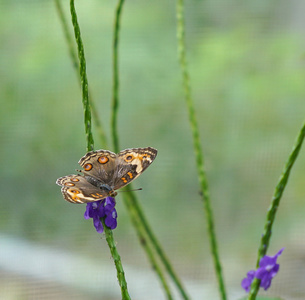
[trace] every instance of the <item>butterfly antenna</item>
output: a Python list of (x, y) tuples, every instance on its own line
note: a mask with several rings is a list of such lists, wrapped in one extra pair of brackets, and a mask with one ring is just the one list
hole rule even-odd
[(137, 191), (142, 190), (142, 188), (137, 188), (139, 189), (124, 190), (120, 190), (116, 192), (124, 192)]

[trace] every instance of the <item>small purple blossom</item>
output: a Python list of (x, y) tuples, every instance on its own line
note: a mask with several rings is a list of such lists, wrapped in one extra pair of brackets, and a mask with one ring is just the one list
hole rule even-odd
[(280, 256), (284, 249), (283, 247), (277, 254), (273, 256), (269, 256), (265, 255), (260, 261), (259, 264), (259, 268), (256, 270), (252, 270), (247, 273), (247, 277), (243, 279), (241, 285), (245, 290), (247, 292), (249, 292), (251, 287), (252, 281), (256, 278), (260, 280), (260, 287), (262, 287), (266, 290), (270, 287), (273, 277), (278, 273), (279, 269), (279, 264), (277, 264), (277, 260), (278, 256)]
[(111, 229), (115, 229), (117, 226), (117, 213), (115, 207), (115, 199), (111, 197), (107, 197), (107, 198), (97, 201), (88, 203), (86, 207), (86, 210), (84, 214), (84, 218), (87, 219), (91, 218), (93, 219), (93, 223), (95, 228), (98, 233), (102, 233), (104, 229), (102, 223), (101, 218), (104, 218), (105, 222), (105, 225)]
[(265, 256), (260, 260), (259, 267), (256, 272), (255, 277), (261, 280), (260, 286), (264, 288), (266, 290), (270, 287), (272, 278), (278, 273), (279, 269), (279, 264), (276, 263), (277, 261), (278, 256), (283, 252), (284, 248), (282, 248), (276, 255), (272, 256)]

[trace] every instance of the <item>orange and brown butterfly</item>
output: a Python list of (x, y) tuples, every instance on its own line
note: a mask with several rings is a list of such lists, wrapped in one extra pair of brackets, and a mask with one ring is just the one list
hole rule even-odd
[(109, 196), (115, 197), (117, 194), (116, 190), (125, 186), (138, 177), (154, 160), (157, 154), (157, 150), (151, 147), (145, 148), (132, 148), (123, 150), (117, 154), (107, 150), (97, 150), (86, 153), (78, 162), (83, 169), (78, 175), (68, 175), (57, 179), (56, 184), (62, 186), (61, 191), (63, 195), (64, 199), (72, 203), (88, 203), (103, 199)]

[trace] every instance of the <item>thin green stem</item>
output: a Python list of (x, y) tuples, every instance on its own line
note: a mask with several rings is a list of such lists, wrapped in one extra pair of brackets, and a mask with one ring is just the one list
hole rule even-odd
[(127, 209), (131, 216), (131, 219), (138, 236), (141, 245), (144, 249), (150, 262), (152, 267), (156, 272), (157, 273), (162, 285), (165, 292), (168, 300), (172, 300), (173, 298), (168, 284), (162, 270), (159, 265), (155, 257), (152, 249), (143, 226), (140, 219), (137, 211), (134, 206), (134, 202), (132, 200), (132, 195), (129, 193), (125, 193), (124, 196), (124, 204), (126, 205)]
[[(81, 38), (80, 29), (78, 24), (77, 17), (74, 5), (74, 0), (70, 0), (70, 8), (75, 35), (75, 37), (78, 47), (78, 55), (80, 62), (80, 75), (82, 88), (83, 100), (85, 123), (85, 127), (87, 138), (87, 151), (93, 150), (94, 143), (92, 134), (91, 129), (91, 114), (88, 96), (88, 85), (86, 73), (86, 64), (85, 60), (83, 44)], [(121, 288), (122, 300), (129, 300), (131, 299), (128, 293), (126, 280), (120, 257), (117, 250), (113, 237), (112, 231), (105, 225), (104, 220), (102, 220), (107, 242), (110, 249), (111, 254), (114, 260), (115, 265), (117, 272), (117, 277)]]
[[(72, 36), (69, 31), (67, 23), (62, 7), (60, 0), (55, 0), (56, 7), (62, 26), (65, 37), (68, 47), (70, 57), (74, 68), (79, 79), (80, 79), (79, 66), (77, 55), (74, 45)], [(93, 117), (93, 119), (100, 138), (101, 143), (103, 147), (107, 148), (107, 140), (105, 132), (101, 121), (99, 117), (92, 97), (89, 90), (89, 96)], [(81, 82), (81, 80), (78, 81)]]
[(116, 247), (116, 245), (114, 241), (112, 230), (106, 226), (104, 221), (102, 217), (102, 222), (104, 229), (105, 234), (107, 243), (108, 243), (110, 250), (112, 256), (117, 270), (117, 276), (121, 289), (122, 299), (125, 300), (129, 300), (131, 299), (128, 292), (126, 278), (125, 280), (125, 275), (121, 261), (121, 259)]
[(106, 134), (103, 128), (103, 126), (100, 118), (97, 111), (96, 107), (95, 102), (91, 96), (90, 92), (89, 91), (91, 109), (93, 117), (93, 119), (95, 123), (95, 127), (97, 131), (98, 135), (100, 139), (101, 144), (104, 149), (108, 149), (108, 144)]
[(75, 52), (75, 47), (74, 40), (73, 40), (68, 28), (67, 20), (66, 20), (60, 0), (55, 0), (56, 7), (62, 26), (65, 38), (68, 46), (69, 54), (71, 58), (73, 65), (73, 67), (77, 70), (77, 74), (79, 78), (80, 77), (79, 70), (79, 65), (76, 50)]
[(119, 102), (119, 73), (118, 60), (119, 40), (120, 26), (121, 14), (124, 2), (124, 0), (119, 0), (116, 8), (114, 28), (113, 49), (113, 87), (112, 108), (111, 123), (111, 127), (113, 142), (114, 151), (117, 152), (119, 151), (119, 145), (117, 125), (117, 118)]
[[(258, 256), (256, 266), (259, 267), (259, 263), (262, 257), (266, 255), (269, 245), (272, 232), (272, 228), (276, 215), (277, 210), (279, 206), (280, 201), (286, 186), (289, 178), (290, 172), (297, 158), (301, 148), (305, 135), (305, 123), (304, 123), (299, 133), (295, 143), (287, 161), (285, 165), (282, 173), (276, 186), (271, 202), (271, 204), (268, 210), (263, 234), (261, 240), (258, 252)], [(261, 280), (255, 279), (251, 286), (251, 290), (249, 294), (248, 300), (255, 300), (259, 289), (260, 281)]]
[(176, 274), (170, 262), (160, 244), (158, 240), (154, 234), (145, 216), (141, 207), (138, 202), (136, 195), (132, 192), (128, 192), (133, 209), (135, 209), (139, 218), (141, 222), (140, 223), (142, 227), (143, 225), (146, 232), (146, 233), (150, 239), (151, 242), (159, 256), (165, 267), (170, 276), (177, 287), (181, 295), (185, 300), (189, 299), (188, 295), (187, 295), (183, 286), (179, 278)]
[(70, 0), (70, 9), (76, 42), (78, 47), (79, 67), (81, 83), (82, 91), (82, 98), (84, 110), (84, 116), (85, 128), (87, 143), (87, 151), (91, 151), (94, 147), (94, 143), (91, 128), (91, 112), (89, 100), (88, 89), (88, 84), (86, 70), (86, 63), (83, 44), (82, 40), (76, 12), (74, 4), (74, 0)]
[[(113, 52), (113, 86), (112, 109), (111, 127), (112, 133), (113, 147), (115, 152), (119, 152), (119, 141), (117, 129), (117, 117), (119, 102), (119, 79), (118, 58), (120, 23), (121, 14), (124, 2), (124, 0), (119, 0), (118, 4), (116, 8), (114, 27)], [(133, 192), (129, 192), (130, 197), (130, 201), (132, 201), (132, 206), (135, 210), (137, 214), (133, 214), (131, 210), (128, 210), (130, 214), (132, 221), (137, 231), (139, 227), (144, 227), (148, 237), (149, 237), (153, 246), (156, 250), (170, 275), (173, 279), (181, 293), (184, 299), (188, 299), (184, 291), (181, 283), (177, 276), (174, 272), (172, 267), (164, 253), (158, 241), (153, 233), (135, 196)], [(144, 232), (141, 228), (138, 232), (139, 239), (141, 242), (144, 238)], [(153, 253), (145, 248), (144, 248), (151, 262)], [(162, 274), (160, 278), (159, 272), (156, 270), (162, 283), (165, 280)], [(139, 218), (142, 222), (137, 222), (134, 218)]]
[(204, 208), (206, 214), (207, 226), (213, 260), (219, 287), (220, 294), (223, 300), (227, 298), (218, 251), (212, 211), (207, 181), (204, 169), (204, 161), (201, 146), (198, 127), (191, 93), (190, 81), (188, 72), (186, 59), (185, 40), (184, 4), (184, 0), (177, 0), (177, 26), (178, 48), (179, 60), (181, 68), (183, 80), (183, 84), (185, 96), (193, 138), (193, 143), (199, 180), (200, 187), (203, 200)]

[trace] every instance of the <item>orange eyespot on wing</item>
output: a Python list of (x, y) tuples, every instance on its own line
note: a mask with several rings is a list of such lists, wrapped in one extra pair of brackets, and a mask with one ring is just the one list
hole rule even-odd
[(80, 191), (73, 189), (69, 189), (69, 192), (74, 193), (72, 194), (76, 194), (75, 195), (80, 193)]
[(94, 166), (90, 163), (86, 163), (88, 164), (85, 164), (83, 168), (84, 168), (85, 171), (90, 171), (93, 167)]
[(75, 184), (71, 182), (65, 182), (64, 185), (67, 186), (71, 186), (69, 187), (74, 186), (75, 186)]
[(71, 188), (67, 188), (66, 190), (62, 190), (64, 197), (67, 201), (74, 203), (82, 203), (81, 197), (82, 199), (82, 194), (79, 190)]
[(104, 164), (108, 162), (109, 160), (109, 158), (105, 156), (101, 156), (98, 158), (98, 162), (102, 164)]
[(135, 157), (131, 154), (129, 154), (129, 155), (125, 157), (125, 161), (127, 162), (131, 162), (134, 158)]
[(77, 178), (73, 178), (73, 176), (70, 180), (74, 182), (78, 182), (81, 181)]

